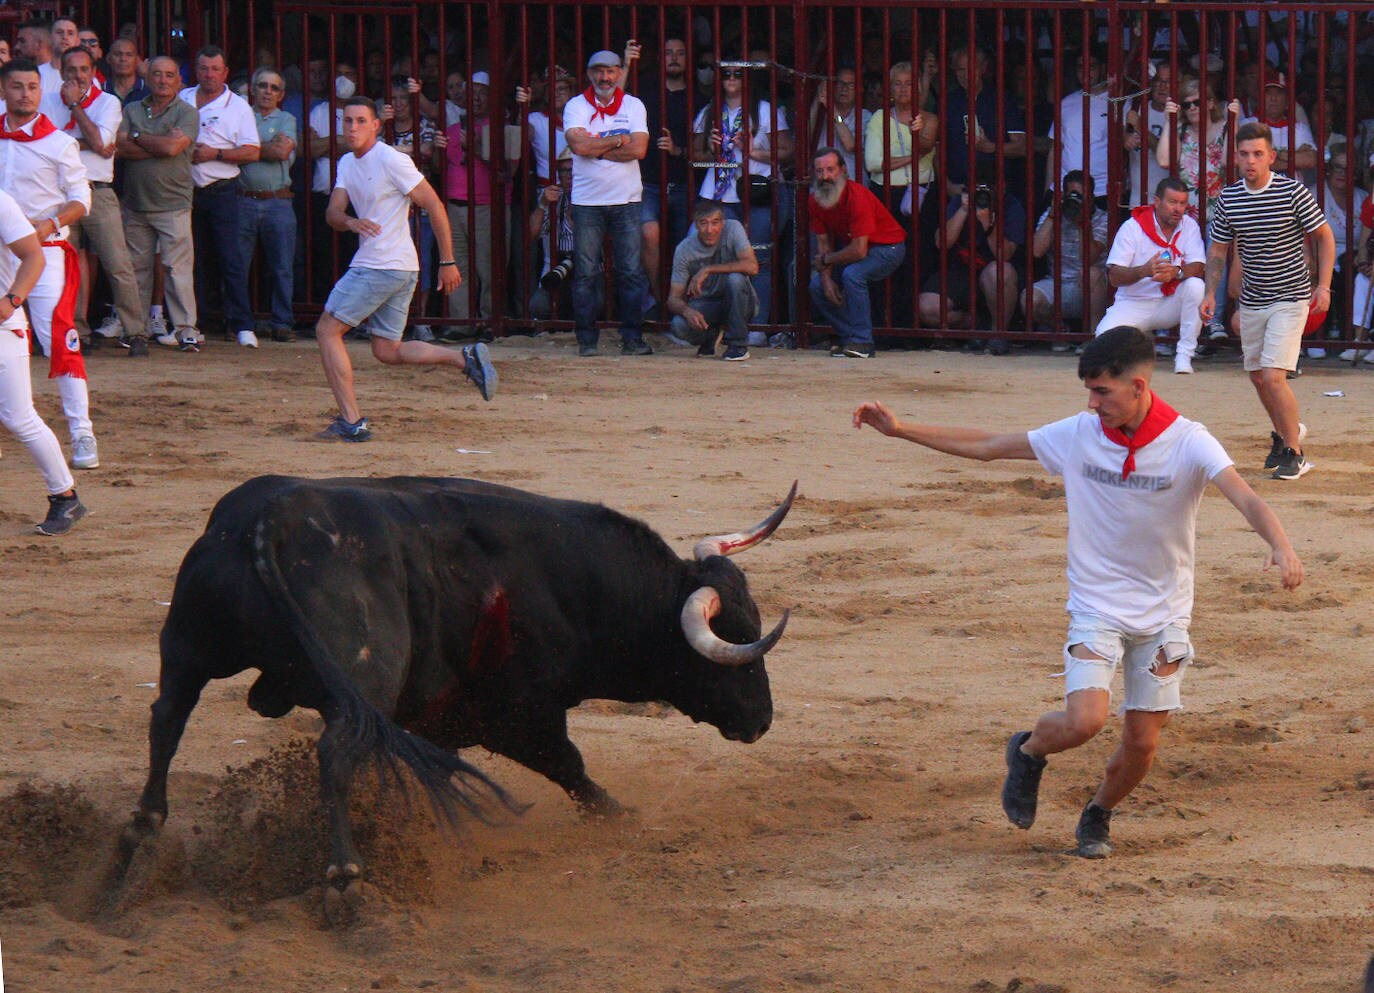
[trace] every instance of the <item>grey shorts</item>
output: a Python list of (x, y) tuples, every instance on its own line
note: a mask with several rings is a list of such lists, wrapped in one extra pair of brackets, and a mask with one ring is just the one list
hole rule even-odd
[(365, 327), (372, 334), (385, 339), (400, 340), (406, 327), (410, 305), (418, 282), (418, 272), (350, 267), (336, 284), (326, 302), (324, 310), (351, 328)]
[[(1187, 629), (1180, 625), (1169, 625), (1159, 632), (1142, 636), (1130, 635), (1116, 628), (1099, 616), (1071, 613), (1068, 637), (1064, 646), (1065, 696), (1079, 690), (1100, 689), (1110, 693), (1115, 671), (1119, 665), (1123, 670), (1124, 693), (1122, 711), (1166, 712), (1181, 709), (1181, 684), (1184, 673), (1194, 654)], [(1162, 649), (1165, 664), (1178, 663), (1178, 669), (1166, 676), (1156, 675), (1155, 668)], [(1070, 649), (1081, 644), (1103, 658), (1085, 659), (1072, 656)]]

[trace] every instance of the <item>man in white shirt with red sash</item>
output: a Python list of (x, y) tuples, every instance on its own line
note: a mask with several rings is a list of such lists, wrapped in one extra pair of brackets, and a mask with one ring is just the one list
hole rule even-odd
[(1203, 425), (1182, 417), (1149, 388), (1155, 358), (1151, 336), (1137, 328), (1119, 327), (1101, 333), (1085, 346), (1077, 371), (1088, 392), (1088, 410), (1029, 432), (1010, 433), (906, 423), (875, 401), (859, 406), (852, 422), (946, 453), (974, 459), (1035, 459), (1064, 482), (1068, 524), (1069, 635), (1064, 646), (1065, 709), (1042, 714), (1032, 730), (1013, 733), (1006, 748), (1007, 775), (1002, 792), (1003, 811), (1017, 828), (1030, 829), (1036, 815), (1039, 782), (1048, 755), (1081, 746), (1098, 734), (1108, 718), (1114, 671), (1120, 664), (1124, 678), (1124, 729), (1098, 790), (1081, 815), (1076, 834), (1080, 856), (1099, 859), (1111, 854), (1109, 824), (1112, 810), (1145, 778), (1153, 761), (1161, 731), (1181, 704), (1180, 685), (1193, 653), (1188, 631), (1194, 599), (1194, 566), (1197, 511), (1207, 484), (1214, 483), (1270, 547), (1267, 566), (1278, 565), (1284, 589), (1295, 589), (1303, 580), (1303, 567), (1276, 515), (1239, 475), (1227, 453)]
[(64, 83), (57, 95), (45, 95), (40, 108), (53, 124), (78, 141), (79, 155), (91, 188), (91, 206), (87, 215), (71, 226), (70, 242), (79, 250), (86, 249), (91, 261), (83, 260), (81, 285), (76, 302), (76, 320), (79, 327), (85, 323), (96, 261), (103, 265), (113, 294), (118, 321), (110, 324), (113, 334), (130, 347), (130, 356), (147, 356), (146, 315), (140, 304), (138, 286), (125, 235), (120, 204), (113, 187), (116, 138), (123, 115), (120, 99), (103, 91), (95, 76), (95, 63), (89, 50), (78, 46), (63, 53), (61, 60)]
[(1189, 201), (1188, 186), (1178, 178), (1166, 177), (1157, 184), (1154, 205), (1136, 207), (1118, 230), (1106, 260), (1108, 280), (1117, 289), (1113, 305), (1104, 313), (1095, 333), (1124, 325), (1150, 332), (1179, 327), (1178, 343), (1175, 355), (1175, 373), (1190, 374), (1202, 321), (1198, 311), (1205, 289), (1203, 278), (1206, 253), (1198, 224), (1186, 213)]
[(27, 301), (31, 327), (50, 362), (49, 378), (56, 379), (72, 441), (72, 467), (91, 470), (99, 465), (96, 442), (90, 418), (86, 371), (74, 320), (79, 274), (76, 253), (67, 240), (67, 226), (85, 215), (90, 207), (90, 189), (75, 139), (39, 112), (41, 85), (36, 65), (26, 60), (14, 60), (0, 67), (0, 84), (8, 109), (0, 123), (0, 189), (9, 194), (25, 211), (43, 245), (46, 268)]

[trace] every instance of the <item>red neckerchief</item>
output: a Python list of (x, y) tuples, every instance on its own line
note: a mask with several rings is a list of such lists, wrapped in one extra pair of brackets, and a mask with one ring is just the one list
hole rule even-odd
[(1267, 120), (1261, 114), (1260, 121), (1273, 130), (1288, 130), (1290, 123), (1287, 119), (1279, 120)]
[(1141, 424), (1132, 435), (1128, 436), (1120, 428), (1109, 428), (1102, 423), (1103, 434), (1113, 442), (1126, 448), (1127, 452), (1122, 469), (1122, 478), (1124, 482), (1135, 469), (1135, 452), (1153, 441), (1178, 419), (1178, 413), (1151, 390), (1151, 406)]
[[(93, 81), (86, 97), (79, 101), (79, 107), (84, 110), (89, 108), (99, 95), (103, 92), (98, 82)], [(63, 130), (71, 130), (77, 128), (77, 123), (74, 114), (71, 118), (64, 126)]]
[(8, 120), (8, 114), (0, 119), (0, 139), (6, 139), (24, 142), (30, 142), (39, 140), (57, 131), (49, 118), (39, 112), (34, 119), (32, 133), (25, 132), (22, 127), (13, 131), (7, 130)]
[(610, 102), (603, 107), (597, 101), (594, 88), (589, 86), (583, 93), (584, 98), (593, 106), (594, 110), (589, 123), (594, 122), (598, 116), (603, 116), (608, 122), (619, 112), (625, 93), (620, 87), (616, 88)]
[[(1166, 241), (1158, 231), (1157, 218), (1154, 206), (1142, 205), (1132, 209), (1132, 215), (1148, 238), (1153, 242), (1171, 251), (1173, 258), (1178, 265), (1183, 265), (1177, 243), (1181, 233), (1181, 224), (1177, 226), (1173, 235)], [(1160, 284), (1162, 295), (1167, 297), (1175, 293), (1178, 287), (1178, 280)]]

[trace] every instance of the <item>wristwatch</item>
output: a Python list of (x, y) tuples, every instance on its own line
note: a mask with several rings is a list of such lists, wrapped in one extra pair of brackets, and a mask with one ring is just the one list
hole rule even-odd
[(5, 297), (17, 311), (22, 305), (24, 300), (12, 292), (5, 293)]
[(216, 161), (223, 161), (223, 149), (216, 149)]

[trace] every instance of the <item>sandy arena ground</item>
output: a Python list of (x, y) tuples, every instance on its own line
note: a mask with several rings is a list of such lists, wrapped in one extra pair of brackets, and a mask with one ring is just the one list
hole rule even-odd
[[(1032, 463), (966, 463), (849, 427), (855, 402), (882, 397), (904, 416), (1006, 429), (1035, 426), (1084, 406), (1072, 357), (1021, 353), (1008, 360), (923, 350), (839, 363), (814, 352), (759, 352), (745, 365), (704, 361), (679, 348), (648, 359), (606, 358), (577, 360), (566, 336), (495, 344), (502, 391), (491, 405), (444, 371), (383, 369), (352, 346), (376, 441), (359, 447), (311, 442), (333, 410), (311, 341), (252, 352), (215, 342), (200, 356), (161, 351), (139, 363), (107, 348), (89, 364), (103, 467), (78, 479), (92, 515), (65, 539), (34, 536), (42, 486), (21, 447), (0, 438), (0, 542), (6, 590), (0, 623), (0, 941), (10, 993), (413, 990), (503, 993), (522, 991), (1030, 991), (1355, 990), (1374, 935), (1374, 710), (1368, 687), (1374, 648), (1374, 371), (1317, 363), (1296, 383), (1316, 471), (1295, 484), (1267, 479), (1268, 424), (1235, 358), (1204, 363), (1187, 379), (1161, 363), (1155, 386), (1182, 412), (1207, 424), (1288, 526), (1309, 578), (1291, 595), (1262, 567), (1266, 547), (1214, 489), (1200, 510), (1196, 665), (1154, 771), (1114, 821), (1115, 857), (1095, 864), (1071, 855), (1073, 825), (1120, 730), (1115, 719), (1098, 741), (1050, 763), (1036, 826), (1022, 833), (1005, 822), (998, 801), (1005, 738), (1058, 700), (1066, 528), (1061, 486)], [(776, 538), (741, 556), (767, 626), (790, 606), (793, 624), (768, 661), (777, 716), (770, 733), (746, 747), (663, 708), (590, 703), (571, 715), (591, 775), (636, 813), (614, 824), (583, 823), (559, 789), (505, 760), (474, 751), (468, 756), (533, 807), (513, 825), (445, 835), (424, 815), (365, 798), (354, 805), (373, 887), (362, 923), (343, 930), (324, 927), (317, 885), (326, 860), (314, 796), (313, 712), (268, 722), (244, 706), (250, 675), (207, 687), (172, 769), (170, 822), (119, 883), (110, 879), (115, 840), (141, 789), (159, 632), (178, 565), (219, 496), (250, 476), (271, 471), (311, 475), (465, 475), (607, 504), (645, 520), (686, 556), (697, 537), (753, 525), (800, 479), (802, 495)], [(55, 392), (36, 369), (41, 411), (57, 427)]]

